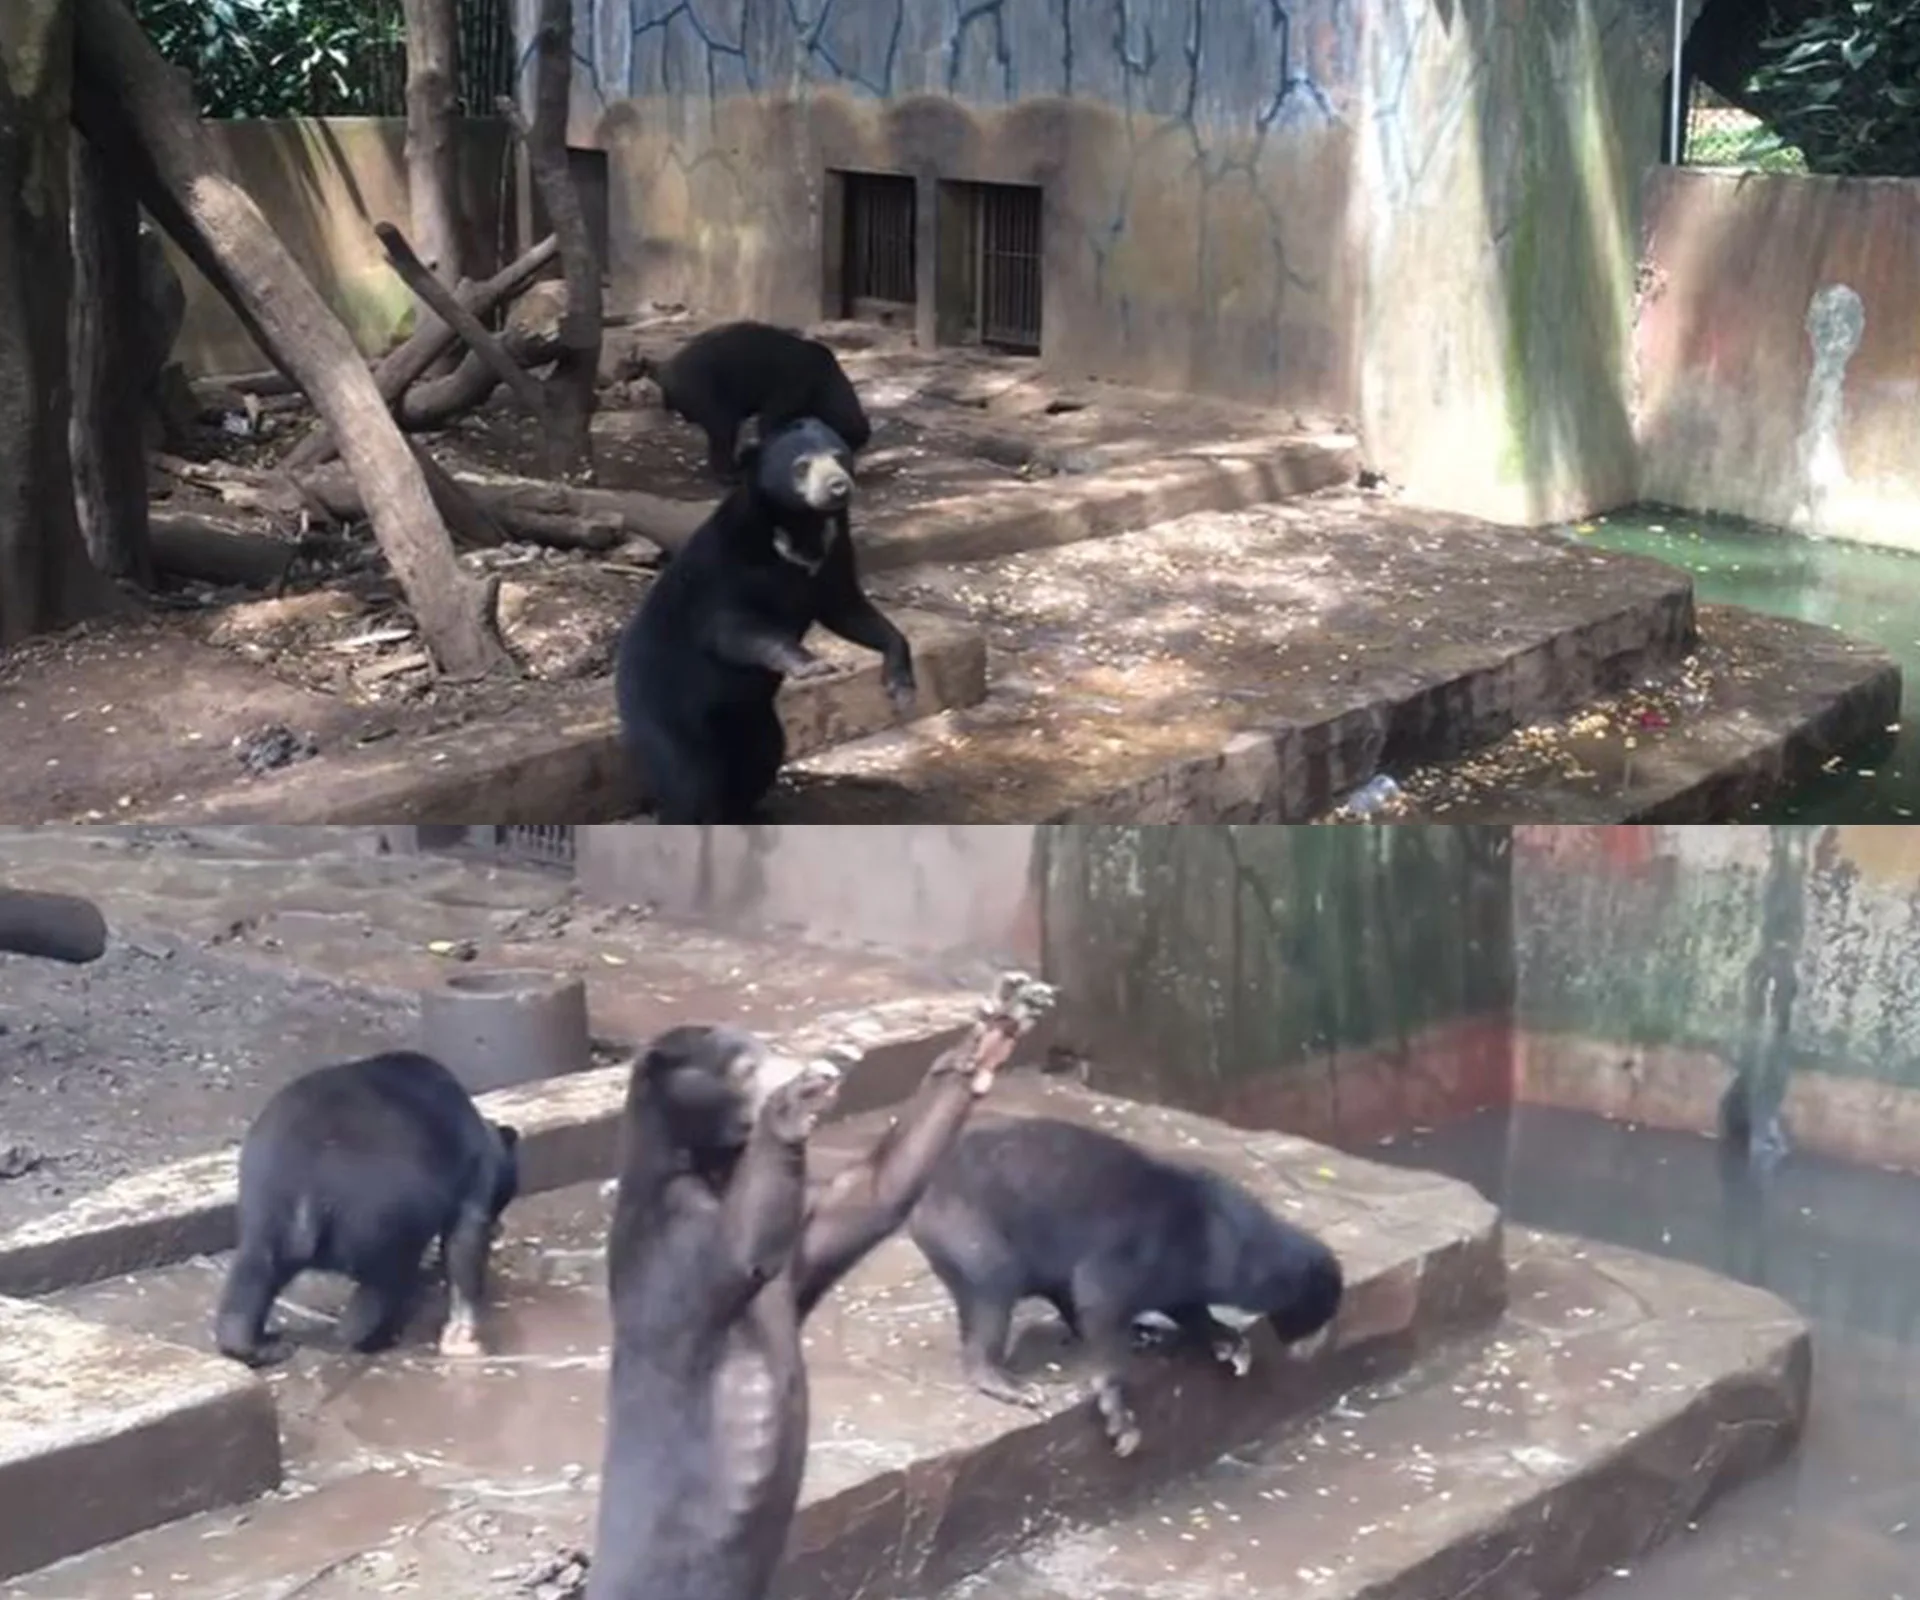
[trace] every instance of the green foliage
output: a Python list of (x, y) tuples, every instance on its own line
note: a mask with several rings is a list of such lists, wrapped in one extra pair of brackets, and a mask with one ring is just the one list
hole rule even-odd
[(401, 9), (395, 0), (133, 0), (133, 10), (165, 58), (191, 75), (204, 116), (234, 118), (393, 114), (404, 79), (404, 33)]
[(1794, 26), (1783, 28), (1762, 42), (1762, 61), (1750, 83), (1756, 105), (1784, 138), (1804, 150), (1811, 171), (1839, 175), (1920, 175), (1920, 0), (1827, 0)]

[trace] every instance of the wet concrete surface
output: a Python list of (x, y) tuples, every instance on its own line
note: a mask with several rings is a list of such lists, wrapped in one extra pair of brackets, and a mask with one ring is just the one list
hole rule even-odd
[(678, 1021), (725, 1019), (772, 1032), (831, 1009), (944, 991), (977, 977), (867, 951), (731, 936), (657, 918), (645, 907), (598, 907), (578, 901), (564, 876), (435, 855), (374, 856), (346, 831), (299, 829), (269, 840), (232, 831), (133, 827), (0, 829), (0, 882), (93, 897), (111, 928), (108, 956), (85, 968), (0, 955), (0, 1234), (129, 1174), (235, 1142), (266, 1097), (299, 1070), (379, 1048), (415, 1045), (419, 991), (473, 966), (523, 967), (584, 977), (595, 1037), (627, 1047)]
[(1701, 1137), (1635, 1128), (1573, 1113), (1525, 1107), (1464, 1120), (1369, 1153), (1414, 1167), (1452, 1172), (1502, 1204), (1512, 1220), (1648, 1249), (1769, 1287), (1812, 1321), (1816, 1352), (1809, 1423), (1800, 1451), (1781, 1469), (1730, 1496), (1698, 1529), (1619, 1574), (1607, 1590), (1629, 1600), (1776, 1600), (1913, 1600), (1920, 1592), (1920, 1227), (1920, 1179), (1794, 1152), (1765, 1186), (1723, 1171), (1718, 1145)]
[(956, 1587), (946, 1600), (1198, 1600), (1207, 1596), (1256, 1595), (1272, 1600), (1457, 1600), (1464, 1596), (1567, 1598), (1695, 1517), (1725, 1485), (1766, 1469), (1789, 1447), (1804, 1415), (1808, 1350), (1804, 1323), (1775, 1298), (1673, 1263), (1535, 1233), (1510, 1240), (1510, 1310), (1495, 1331), (1393, 1380), (1355, 1389), (1330, 1411), (1262, 1448), (1235, 1450), (1131, 1517), (1058, 1535)]
[[(1112, 1457), (1052, 1318), (1028, 1312), (1015, 1361), (1050, 1394), (1045, 1412), (1024, 1412), (981, 1397), (961, 1380), (951, 1305), (909, 1242), (896, 1238), (873, 1255), (817, 1312), (807, 1332), (814, 1424), (802, 1510), (784, 1583), (787, 1600), (925, 1594), (979, 1566), (1009, 1540), (1054, 1518), (1108, 1507), (1280, 1426), (1358, 1379), (1413, 1361), (1432, 1343), (1497, 1315), (1502, 1287), (1494, 1212), (1465, 1186), (1356, 1159), (1276, 1135), (1256, 1135), (1026, 1077), (1001, 1085), (994, 1105), (1083, 1117), (1227, 1168), (1341, 1252), (1353, 1288), (1326, 1351), (1295, 1362), (1258, 1334), (1253, 1376), (1236, 1380), (1212, 1363), (1148, 1357), (1132, 1394), (1149, 1442), (1140, 1457)], [(425, 1304), (400, 1351), (369, 1359), (338, 1350), (332, 1337), (345, 1286), (311, 1276), (282, 1301), (282, 1317), (301, 1349), (270, 1380), (280, 1410), (287, 1485), (239, 1513), (209, 1513), (91, 1553), (4, 1591), (21, 1600), (152, 1594), (156, 1600), (333, 1600), (382, 1593), (482, 1598), (539, 1593), (541, 1578), (587, 1542), (599, 1462), (608, 1329), (602, 1271), (609, 1196), (592, 1184), (532, 1198), (511, 1210), (498, 1254), (487, 1358), (452, 1361), (432, 1352), (442, 1306)], [(86, 1318), (203, 1349), (223, 1264), (203, 1259), (59, 1293), (53, 1303)], [(831, 1126), (816, 1143), (823, 1174), (867, 1145), (881, 1125), (870, 1116)]]

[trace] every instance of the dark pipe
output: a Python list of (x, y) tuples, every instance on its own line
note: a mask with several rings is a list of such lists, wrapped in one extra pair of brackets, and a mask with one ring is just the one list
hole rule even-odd
[(76, 964), (92, 963), (104, 954), (108, 929), (101, 912), (92, 902), (71, 895), (0, 889), (0, 952), (10, 952)]

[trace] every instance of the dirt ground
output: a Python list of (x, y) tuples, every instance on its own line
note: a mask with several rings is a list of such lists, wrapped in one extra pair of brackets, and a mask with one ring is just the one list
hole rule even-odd
[(410, 1008), (390, 998), (301, 976), (266, 971), (158, 932), (143, 931), (114, 941), (104, 958), (84, 968), (0, 954), (0, 1232), (65, 1203), (74, 1195), (122, 1176), (233, 1141), (269, 1095), (301, 1069), (386, 1046), (412, 1032)]
[[(318, 751), (447, 729), (521, 705), (544, 684), (565, 715), (570, 694), (603, 705), (617, 632), (643, 595), (659, 554), (642, 540), (596, 554), (515, 544), (461, 555), (463, 567), (501, 577), (501, 628), (525, 676), (464, 686), (438, 682), (368, 528), (362, 523), (313, 538), (278, 595), (177, 579), (129, 612), (0, 655), (0, 741), (15, 757), (0, 766), (0, 819), (90, 821), (297, 762)], [(859, 521), (870, 529), (894, 525), (932, 504), (1046, 479), (1094, 473), (1177, 449), (1302, 424), (1249, 408), (1042, 377), (1037, 362), (964, 351), (918, 352), (897, 333), (837, 323), (818, 330), (836, 343), (875, 423), (875, 440), (862, 458)], [(712, 500), (701, 434), (660, 410), (651, 383), (611, 379), (634, 351), (665, 354), (699, 324), (682, 318), (609, 331), (596, 449), (600, 485), (689, 500)], [(532, 424), (499, 398), (423, 444), (448, 469), (534, 475), (539, 466)], [(198, 434), (197, 459), (270, 468), (308, 428), (305, 409), (274, 403), (245, 438), (208, 423)], [(196, 514), (262, 538), (293, 539), (290, 520), (230, 506), (207, 488), (155, 468), (155, 508)], [(123, 793), (104, 794), (100, 773)]]

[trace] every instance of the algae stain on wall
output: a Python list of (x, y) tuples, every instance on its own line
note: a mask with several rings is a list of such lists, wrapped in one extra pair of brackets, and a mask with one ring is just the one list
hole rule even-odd
[(1862, 872), (1843, 828), (1775, 827), (1665, 829), (1658, 856), (1641, 871), (1521, 850), (1514, 871), (1514, 929), (1518, 953), (1516, 1017), (1526, 1029), (1646, 1045), (1697, 1048), (1720, 1056), (1745, 1084), (1758, 1120), (1777, 1108), (1792, 1073), (1822, 1072), (1920, 1088), (1920, 870)]
[(1401, 1050), (1429, 1026), (1507, 1010), (1512, 987), (1507, 838), (1505, 829), (1405, 826), (1312, 829), (1131, 827), (1061, 828), (1042, 832), (1047, 970), (1064, 988), (1062, 1029), (1075, 1043), (1174, 1101), (1202, 1101), (1232, 1083), (1342, 1050)]

